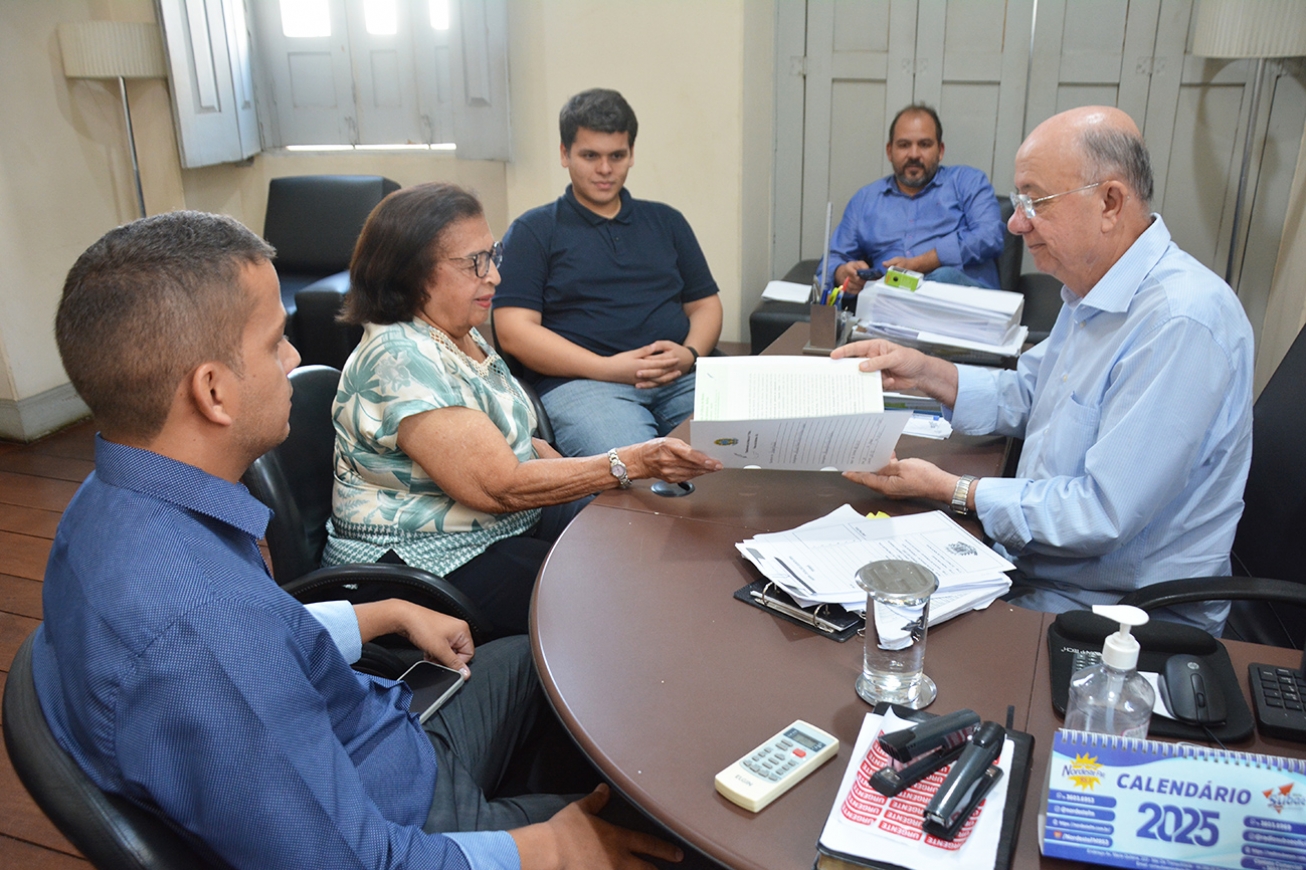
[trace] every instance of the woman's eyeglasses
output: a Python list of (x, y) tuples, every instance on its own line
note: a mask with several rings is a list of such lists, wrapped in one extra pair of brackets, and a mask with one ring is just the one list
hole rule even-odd
[(446, 258), (452, 261), (470, 261), (474, 272), (477, 278), (484, 278), (488, 276), (489, 269), (491, 262), (497, 268), (501, 266), (503, 258), (502, 242), (495, 242), (492, 249), (476, 252), (470, 255), (458, 257), (452, 257)]

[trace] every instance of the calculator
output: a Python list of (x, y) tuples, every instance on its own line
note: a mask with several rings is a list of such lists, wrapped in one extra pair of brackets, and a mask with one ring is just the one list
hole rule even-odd
[(730, 801), (752, 812), (758, 812), (795, 785), (837, 753), (840, 744), (837, 738), (803, 720), (796, 721), (717, 774), (715, 778), (715, 789)]
[(1302, 700), (1306, 693), (1306, 676), (1303, 671), (1252, 662), (1249, 666), (1249, 680), (1258, 729), (1262, 735), (1306, 743), (1306, 711)]

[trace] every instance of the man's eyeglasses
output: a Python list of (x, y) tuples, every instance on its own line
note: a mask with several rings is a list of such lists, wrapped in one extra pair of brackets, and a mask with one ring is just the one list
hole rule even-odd
[(1033, 220), (1036, 213), (1036, 207), (1040, 204), (1068, 194), (1096, 188), (1105, 182), (1100, 181), (1076, 189), (1032, 199), (1028, 195), (1015, 192), (1010, 193), (1010, 200), (1014, 209), (1021, 212), (1029, 220)]
[(470, 261), (474, 272), (477, 278), (484, 278), (488, 276), (489, 269), (491, 262), (497, 268), (501, 266), (503, 258), (502, 242), (495, 242), (492, 249), (476, 252), (470, 255), (459, 257), (450, 257), (446, 259), (458, 261)]

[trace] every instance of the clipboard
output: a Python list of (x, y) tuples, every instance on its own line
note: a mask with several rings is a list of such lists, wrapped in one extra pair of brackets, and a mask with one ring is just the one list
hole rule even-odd
[(808, 608), (801, 608), (788, 593), (770, 580), (762, 579), (749, 584), (736, 591), (733, 597), (747, 604), (766, 610), (775, 616), (838, 642), (843, 642), (860, 633), (864, 626), (864, 618), (836, 604), (823, 604)]

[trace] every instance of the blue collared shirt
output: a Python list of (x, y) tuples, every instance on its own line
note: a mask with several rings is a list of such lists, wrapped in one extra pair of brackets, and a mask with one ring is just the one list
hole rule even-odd
[(892, 174), (860, 189), (852, 198), (831, 238), (828, 287), (836, 269), (843, 264), (861, 259), (880, 271), (882, 262), (893, 257), (914, 257), (936, 250), (941, 266), (958, 268), (987, 287), (998, 288), (997, 260), (1004, 246), (1003, 221), (993, 188), (982, 170), (967, 166), (941, 166), (933, 179), (912, 197), (901, 192)]
[[(986, 532), (1040, 588), (1021, 604), (1053, 612), (1115, 601), (1128, 591), (1165, 580), (1227, 575), (1251, 454), (1253, 335), (1242, 305), (1223, 281), (1174, 244), (1160, 215), (1082, 300), (1063, 287), (1064, 305), (1048, 339), (1022, 356), (1015, 372), (959, 366), (959, 391), (951, 425), (968, 434), (996, 432), (1026, 439), (1015, 479), (985, 478), (976, 486), (976, 512)], [(1218, 635), (1228, 611), (1227, 601), (1174, 608), (1176, 616)]]
[(57, 740), (98, 786), (163, 815), (182, 828), (193, 843), (235, 867), (428, 868), (519, 868), (516, 846), (506, 832), (445, 835), (423, 833), (437, 775), (435, 749), (407, 707), (410, 694), (403, 685), (358, 674), (347, 666), (330, 631), (270, 579), (257, 547), (270, 513), (243, 488), (157, 454), (97, 439), (95, 468), (65, 511), (51, 551), (43, 589), (44, 623), (37, 629), (32, 666), (42, 709)]

